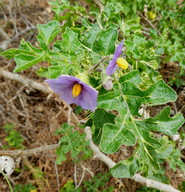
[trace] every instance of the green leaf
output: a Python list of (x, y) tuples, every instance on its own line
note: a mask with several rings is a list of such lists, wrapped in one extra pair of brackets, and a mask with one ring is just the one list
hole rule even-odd
[(59, 22), (54, 20), (55, 21), (52, 21), (46, 24), (38, 24), (37, 27), (39, 31), (39, 35), (38, 35), (40, 39), (42, 39), (45, 43), (47, 47), (57, 35), (60, 31), (60, 27), (59, 29), (60, 24)]
[(114, 28), (110, 28), (108, 29), (104, 29), (100, 31), (95, 41), (94, 42), (92, 49), (95, 52), (102, 55), (106, 56), (114, 53), (115, 49), (115, 44), (117, 39), (118, 33), (117, 35), (117, 30), (113, 29)]
[(76, 33), (71, 29), (67, 27), (65, 31), (65, 33), (63, 33), (62, 38), (62, 42), (61, 46), (64, 52), (66, 52), (69, 56), (76, 55), (76, 51), (81, 48), (82, 48), (80, 43), (78, 39), (78, 34)]
[(126, 144), (124, 145), (130, 146), (134, 145), (136, 141), (135, 137), (131, 131), (129, 131), (128, 123), (127, 123), (129, 120), (129, 116), (127, 115), (125, 115), (124, 119), (123, 119), (119, 117), (116, 118), (116, 123), (115, 125), (109, 124), (105, 124), (103, 127), (102, 138), (101, 136), (100, 147), (101, 151), (106, 152), (104, 153), (110, 154), (115, 152), (119, 149), (121, 145)]
[(170, 107), (165, 107), (158, 115), (152, 118), (149, 118), (143, 121), (136, 121), (136, 123), (140, 128), (144, 132), (148, 130), (149, 131), (151, 130), (161, 132), (168, 135), (173, 135), (177, 133), (178, 129), (182, 126), (185, 121), (183, 116), (181, 113), (177, 113), (174, 117), (170, 117)]
[[(134, 81), (134, 78), (136, 82), (140, 80), (138, 77), (138, 73), (136, 72), (131, 72), (120, 78), (120, 82), (122, 86), (122, 90), (127, 103), (132, 114), (133, 115), (138, 115), (139, 117), (138, 110), (142, 103), (150, 105), (150, 106), (157, 105), (165, 104), (169, 102), (175, 101), (177, 97), (175, 91), (167, 85), (165, 83), (163, 80), (160, 80), (150, 86), (147, 90), (143, 91), (138, 88), (138, 86), (133, 83), (132, 78)], [(127, 77), (132, 80), (126, 81), (126, 79)]]
[(9, 49), (3, 52), (2, 55), (3, 55), (7, 58), (10, 59), (17, 56), (21, 54), (33, 56), (37, 56), (42, 54), (43, 52), (42, 50), (31, 45), (31, 43), (27, 42), (23, 39), (22, 38), (20, 45), (18, 49), (14, 48), (13, 49)]
[(36, 47), (32, 46), (30, 42), (26, 41), (23, 39), (22, 38), (19, 48), (25, 51), (26, 51), (26, 50), (35, 55), (40, 54), (38, 55), (42, 54), (43, 50), (40, 49)]
[(164, 48), (162, 47), (160, 47), (156, 49), (155, 52), (157, 55), (161, 55), (164, 54)]
[(14, 72), (19, 72), (29, 68), (34, 65), (42, 61), (43, 61), (43, 55), (41, 55), (38, 57), (33, 56), (24, 54), (18, 54), (20, 55), (16, 55), (15, 58), (16, 66), (14, 70)]
[(120, 83), (126, 82), (130, 82), (135, 84), (139, 84), (142, 80), (141, 80), (139, 71), (135, 70), (135, 71), (130, 72), (121, 77), (119, 80)]
[(105, 123), (114, 123), (115, 118), (116, 116), (112, 114), (105, 111), (106, 110), (100, 109), (99, 108), (97, 109), (96, 110), (94, 114), (94, 119), (93, 117), (94, 121), (94, 124), (97, 129), (101, 129)]
[(94, 42), (96, 39), (98, 35), (101, 30), (101, 29), (97, 23), (93, 25), (88, 32), (87, 31), (85, 35), (87, 36), (86, 39), (86, 45), (90, 48), (92, 49)]
[(177, 98), (176, 92), (170, 87), (162, 80), (159, 80), (159, 81), (150, 86), (145, 92), (146, 96), (147, 94), (147, 99), (146, 97), (145, 102), (149, 104), (150, 106), (157, 105), (166, 104), (166, 103), (175, 101)]
[(123, 178), (129, 178), (133, 177), (136, 172), (138, 171), (139, 167), (137, 159), (132, 156), (128, 159), (123, 161), (121, 161), (112, 168), (110, 169), (111, 173), (114, 176), (112, 177)]
[(52, 66), (48, 67), (48, 78), (53, 79), (55, 79), (62, 74), (63, 70), (62, 66)]
[(83, 134), (77, 131), (73, 131), (74, 127), (71, 126), (66, 123), (64, 124), (63, 124), (61, 129), (57, 129), (56, 132), (56, 134), (61, 135), (63, 135), (62, 136), (59, 141), (60, 146), (59, 147), (56, 152), (57, 154), (57, 164), (60, 164), (62, 161), (66, 160), (67, 153), (70, 153), (72, 158), (76, 158), (80, 155), (81, 155), (80, 159), (89, 157), (91, 154), (88, 148), (89, 145), (87, 141), (85, 141), (85, 134)]
[(116, 116), (112, 114), (105, 111), (106, 110), (100, 109), (99, 108), (97, 109), (96, 110), (94, 114), (93, 120), (95, 128), (95, 130), (93, 136), (93, 140), (95, 144), (99, 144), (99, 142), (102, 130), (105, 123), (109, 123), (114, 124), (114, 121)]
[(27, 54), (27, 55), (31, 54), (30, 51), (20, 49), (12, 48), (13, 49), (9, 49), (3, 52), (2, 51), (2, 56), (3, 54), (6, 58), (10, 59), (16, 56), (16, 55), (23, 54)]
[(119, 95), (119, 93), (112, 92), (108, 92), (106, 93), (98, 96), (98, 98), (97, 107), (108, 110), (119, 110), (120, 108), (120, 104), (118, 99)]
[(165, 159), (169, 157), (173, 150), (173, 146), (167, 146), (169, 147), (163, 146), (162, 147), (156, 150), (157, 154), (157, 158), (160, 159)]

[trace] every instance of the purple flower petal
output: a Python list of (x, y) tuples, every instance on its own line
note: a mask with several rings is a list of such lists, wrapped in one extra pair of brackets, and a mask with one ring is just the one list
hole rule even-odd
[(122, 53), (122, 49), (124, 42), (123, 40), (116, 48), (113, 58), (109, 63), (108, 67), (106, 69), (106, 73), (108, 76), (112, 75), (115, 71), (117, 67), (116, 62), (118, 58), (121, 54)]
[(98, 92), (96, 90), (89, 86), (83, 83), (83, 90), (79, 97), (80, 101), (79, 105), (84, 109), (89, 109), (93, 111), (94, 111), (97, 104), (96, 100), (97, 101)]
[(117, 58), (113, 58), (110, 62), (109, 60), (109, 64), (107, 68), (106, 69), (106, 74), (109, 76), (111, 76), (115, 71), (117, 67), (116, 62)]
[(121, 55), (124, 42), (124, 39), (116, 48), (114, 55), (115, 58), (117, 58)]
[[(52, 90), (58, 94), (59, 94), (60, 98), (64, 100), (69, 104), (74, 103), (81, 106), (83, 109), (92, 110), (94, 111), (97, 104), (97, 102), (96, 104), (98, 92), (93, 88), (80, 81), (81, 80), (77, 78), (72, 76), (66, 75), (61, 75), (56, 79), (46, 80), (47, 84), (48, 83)], [(76, 83), (80, 84), (82, 86), (82, 90), (79, 96), (78, 96), (74, 98), (72, 94), (72, 91), (73, 87)]]

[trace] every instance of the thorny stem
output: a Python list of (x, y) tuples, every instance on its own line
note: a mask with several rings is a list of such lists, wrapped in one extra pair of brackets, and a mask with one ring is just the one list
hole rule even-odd
[(95, 70), (101, 63), (102, 62), (107, 59), (111, 57), (109, 56), (107, 56), (103, 58), (96, 64), (90, 69), (89, 68), (88, 72), (91, 72)]

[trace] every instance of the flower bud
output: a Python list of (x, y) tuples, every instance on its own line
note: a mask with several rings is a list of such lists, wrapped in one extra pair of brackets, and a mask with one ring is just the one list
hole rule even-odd
[(106, 80), (103, 84), (104, 89), (109, 90), (111, 90), (113, 88), (113, 84), (111, 79), (110, 78)]

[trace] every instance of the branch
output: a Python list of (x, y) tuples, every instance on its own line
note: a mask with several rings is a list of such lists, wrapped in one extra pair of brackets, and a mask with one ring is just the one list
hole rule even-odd
[[(130, 179), (132, 179), (138, 182), (147, 186), (148, 187), (150, 187), (167, 192), (180, 192), (180, 191), (174, 188), (170, 185), (165, 184), (154, 180), (148, 179), (138, 174), (136, 174)], [(101, 152), (97, 146), (93, 143), (92, 139), (92, 135), (90, 127), (85, 127), (86, 136), (86, 140), (89, 140), (90, 142), (89, 147), (90, 145), (91, 150), (94, 152), (95, 156), (105, 163), (110, 168), (114, 167), (117, 164), (108, 157)]]
[(12, 41), (11, 40), (7, 33), (6, 32), (1, 29), (3, 28), (0, 28), (0, 35), (5, 39), (2, 43), (1, 41), (0, 48), (3, 50), (7, 49), (8, 44)]
[(20, 36), (27, 32), (28, 31), (34, 29), (36, 29), (36, 27), (34, 26), (30, 27), (28, 27), (24, 30), (22, 30), (18, 33), (14, 35), (14, 36), (10, 38), (7, 34), (8, 33), (4, 32), (0, 27), (0, 33), (4, 38), (5, 39), (2, 43), (1, 41), (0, 47), (2, 50), (6, 50), (10, 43), (16, 39)]
[(1, 68), (0, 69), (0, 76), (2, 76), (11, 80), (14, 80), (33, 88), (34, 89), (35, 89), (48, 94), (52, 93), (52, 90), (51, 90), (46, 86), (40, 83), (38, 83), (34, 81), (24, 77), (18, 74), (15, 74), (5, 70)]
[(24, 150), (0, 150), (0, 156), (14, 156), (12, 157), (21, 156), (29, 156), (36, 155), (38, 153), (44, 152), (52, 150), (56, 150), (59, 146), (59, 144), (52, 144), (50, 145), (42, 146), (37, 148)]
[(104, 9), (104, 7), (101, 2), (102, 1), (96, 0), (94, 0), (94, 2), (100, 9), (100, 13), (102, 13)]
[(10, 40), (10, 38), (6, 32), (1, 28), (0, 29), (0, 33), (2, 37), (6, 40)]
[(87, 71), (89, 72), (93, 72), (101, 63), (102, 62), (107, 59), (111, 57), (109, 56), (107, 56), (103, 58), (96, 64), (91, 68)]

